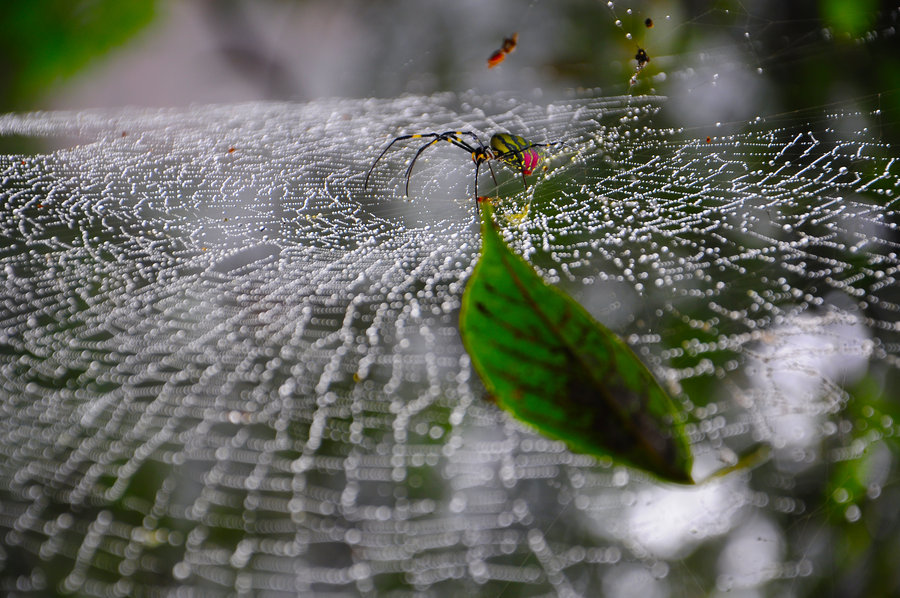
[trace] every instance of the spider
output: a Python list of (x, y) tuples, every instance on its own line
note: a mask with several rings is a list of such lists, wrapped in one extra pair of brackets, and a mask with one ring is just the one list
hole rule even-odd
[[(520, 171), (526, 188), (527, 184), (526, 176), (532, 174), (543, 159), (542, 153), (538, 148), (555, 145), (560, 142), (540, 143), (532, 143), (521, 137), (507, 133), (496, 133), (490, 139), (490, 145), (485, 145), (475, 133), (466, 131), (450, 131), (442, 133), (435, 133), (404, 135), (393, 139), (377, 158), (367, 174), (363, 189), (367, 188), (369, 178), (376, 165), (394, 143), (408, 139), (433, 138), (429, 142), (419, 148), (406, 170), (406, 195), (409, 195), (409, 184), (413, 167), (416, 161), (424, 151), (439, 141), (446, 141), (470, 153), (472, 161), (476, 164), (475, 181), (476, 215), (477, 213), (478, 175), (481, 164), (487, 163), (495, 183), (497, 183), (490, 161), (495, 160), (503, 162)], [(464, 137), (471, 138), (472, 142), (467, 142)]]

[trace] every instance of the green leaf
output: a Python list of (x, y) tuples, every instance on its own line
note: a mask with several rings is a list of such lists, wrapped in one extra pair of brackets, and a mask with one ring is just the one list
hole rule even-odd
[(129, 40), (139, 31), (151, 23), (156, 13), (157, 0), (45, 0), (28, 2), (10, 2), (5, 4), (0, 22), (0, 105), (5, 109), (26, 106), (60, 81), (72, 75), (98, 57)]
[(671, 481), (692, 484), (690, 449), (673, 402), (646, 367), (624, 341), (594, 319), (582, 306), (558, 289), (545, 283), (532, 267), (509, 249), (498, 233), (492, 217), (493, 207), (485, 201), (482, 205), (482, 255), (473, 272), (463, 297), (459, 326), (463, 342), (481, 379), (498, 405), (547, 436), (562, 440), (574, 451), (600, 457), (605, 456)]

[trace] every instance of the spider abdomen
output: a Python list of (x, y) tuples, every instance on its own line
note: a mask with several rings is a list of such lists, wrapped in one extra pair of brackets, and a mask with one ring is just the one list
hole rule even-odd
[(536, 145), (519, 136), (506, 133), (493, 134), (490, 140), (490, 146), (494, 150), (495, 158), (504, 162), (522, 171), (523, 175), (531, 175), (542, 160), (542, 154)]

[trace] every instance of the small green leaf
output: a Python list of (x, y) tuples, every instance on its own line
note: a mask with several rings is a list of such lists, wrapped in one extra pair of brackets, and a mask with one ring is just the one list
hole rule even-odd
[(463, 342), (481, 379), (498, 405), (547, 436), (564, 441), (575, 452), (608, 457), (672, 481), (692, 484), (690, 450), (673, 402), (625, 342), (593, 318), (582, 306), (558, 289), (545, 283), (532, 267), (509, 249), (496, 230), (489, 202), (482, 203), (482, 253), (463, 295), (460, 324)]

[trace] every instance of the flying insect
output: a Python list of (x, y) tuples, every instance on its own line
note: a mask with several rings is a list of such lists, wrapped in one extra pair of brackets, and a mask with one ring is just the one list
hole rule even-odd
[(518, 33), (513, 33), (511, 37), (505, 38), (500, 49), (496, 50), (488, 59), (488, 68), (492, 68), (501, 63), (505, 59), (507, 55), (513, 52), (517, 46), (518, 38)]

